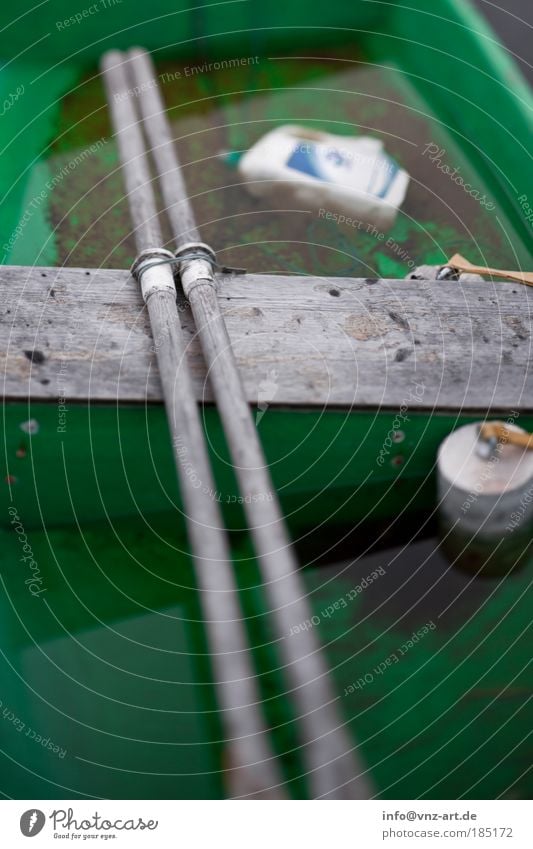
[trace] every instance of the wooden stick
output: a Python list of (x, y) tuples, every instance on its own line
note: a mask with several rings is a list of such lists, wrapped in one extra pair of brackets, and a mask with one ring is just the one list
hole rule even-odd
[[(312, 616), (274, 488), (245, 394), (223, 318), (219, 309), (214, 280), (207, 263), (199, 260), (199, 269), (195, 274), (194, 261), (186, 265), (182, 278), (185, 293), (189, 299), (241, 492), (244, 497), (244, 508), (277, 628), (279, 647), (285, 666), (290, 691), (298, 713), (300, 735), (313, 798), (368, 798), (372, 793), (364, 769), (335, 704), (336, 698), (329, 679), (329, 674), (315, 632), (295, 627), (310, 620)], [(192, 240), (199, 241), (193, 213), (181, 174), (179, 163), (151, 59), (145, 51), (137, 49), (129, 52), (132, 80), (139, 94), (136, 101), (144, 121), (143, 125), (155, 163), (166, 208), (178, 249)]]
[(489, 421), (484, 423), (480, 426), (480, 434), (481, 438), (487, 440), (494, 439), (498, 442), (507, 443), (529, 450), (533, 450), (533, 433), (511, 430), (507, 428), (504, 422)]
[[(224, 756), (230, 795), (236, 797), (284, 798), (283, 779), (269, 741), (260, 707), (260, 698), (253, 671), (234, 580), (228, 543), (217, 502), (213, 495), (216, 490), (209, 463), (205, 440), (189, 373), (176, 303), (176, 292), (170, 265), (159, 265), (144, 273), (142, 284), (152, 328), (179, 480), (210, 646), (220, 707), (227, 736)], [(102, 58), (102, 69), (118, 145), (137, 245), (140, 251), (161, 249), (162, 239), (142, 136), (132, 104), (122, 55), (114, 50)]]

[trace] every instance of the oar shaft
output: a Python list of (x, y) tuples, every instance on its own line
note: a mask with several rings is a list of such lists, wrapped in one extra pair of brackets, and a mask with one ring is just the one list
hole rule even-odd
[[(275, 798), (284, 796), (281, 786), (283, 781), (266, 732), (234, 580), (229, 547), (218, 504), (213, 495), (216, 491), (187, 361), (184, 341), (177, 311), (175, 287), (169, 265), (160, 265), (144, 273), (153, 289), (146, 299), (152, 329), (179, 481), (210, 647), (219, 703), (226, 733), (225, 752), (227, 774), (232, 796), (249, 795)], [(114, 51), (103, 56), (102, 68), (117, 141), (137, 247), (140, 251), (161, 248), (162, 240), (149, 168), (141, 132), (133, 106), (122, 54)]]
[[(245, 394), (226, 326), (219, 307), (213, 276), (207, 274), (188, 285), (182, 280), (194, 317), (216, 402), (219, 410), (238, 481), (251, 534), (271, 606), (290, 690), (298, 712), (300, 734), (304, 748), (304, 758), (314, 797), (366, 798), (372, 793), (354, 746), (343, 725), (322, 653), (314, 632), (292, 628), (312, 617), (278, 501)], [(166, 208), (177, 247), (199, 237), (151, 59), (144, 50), (130, 50), (132, 78), (139, 92), (137, 103), (144, 120), (144, 128), (155, 163)]]

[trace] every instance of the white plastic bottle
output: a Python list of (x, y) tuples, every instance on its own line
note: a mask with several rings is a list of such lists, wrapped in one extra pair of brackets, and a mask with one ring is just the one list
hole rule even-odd
[(268, 133), (239, 158), (237, 166), (239, 172), (246, 180), (249, 191), (257, 197), (274, 198), (296, 204), (303, 209), (317, 210), (325, 217), (353, 226), (360, 224), (372, 225), (386, 232), (393, 224), (406, 193), (410, 177), (385, 153), (381, 140), (364, 136), (357, 137), (341, 136), (316, 131), (295, 125), (284, 125)]

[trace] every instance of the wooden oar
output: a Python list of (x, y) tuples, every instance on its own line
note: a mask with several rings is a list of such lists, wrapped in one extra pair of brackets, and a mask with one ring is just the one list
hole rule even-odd
[(345, 728), (315, 631), (292, 627), (311, 619), (312, 613), (306, 599), (306, 590), (298, 575), (298, 568), (257, 432), (244, 392), (231, 344), (219, 306), (213, 269), (214, 255), (209, 247), (201, 243), (186, 189), (151, 59), (145, 51), (138, 49), (129, 51), (132, 83), (138, 93), (136, 101), (143, 118), (143, 126), (155, 164), (179, 259), (182, 285), (191, 307), (234, 466), (252, 539), (270, 601), (288, 686), (298, 714), (298, 729), (313, 798), (369, 798), (371, 790), (356, 748)]
[(210, 649), (219, 705), (226, 735), (224, 746), (224, 767), (228, 796), (237, 797), (284, 798), (283, 779), (266, 731), (236, 588), (228, 543), (217, 501), (212, 495), (216, 490), (209, 463), (205, 439), (191, 382), (176, 304), (176, 292), (171, 266), (163, 262), (169, 258), (161, 249), (162, 239), (144, 144), (131, 99), (122, 54), (111, 51), (103, 57), (102, 66), (138, 250), (142, 253), (134, 271), (140, 281), (150, 318), (178, 475)]

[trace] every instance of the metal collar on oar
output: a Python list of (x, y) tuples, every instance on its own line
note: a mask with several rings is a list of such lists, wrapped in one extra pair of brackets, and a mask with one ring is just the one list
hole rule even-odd
[(460, 277), (460, 272), (455, 268), (451, 266), (445, 265), (440, 268), (437, 272), (436, 277), (437, 280), (451, 280), (458, 281)]
[(172, 267), (176, 261), (174, 256), (170, 251), (163, 248), (156, 248), (142, 250), (133, 262), (130, 272), (134, 278), (140, 285), (143, 298), (145, 303), (151, 295), (158, 291), (175, 291), (174, 277)]

